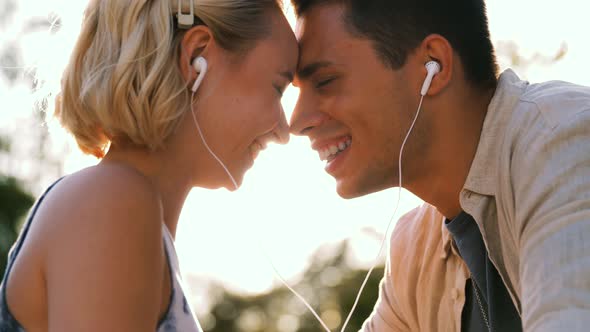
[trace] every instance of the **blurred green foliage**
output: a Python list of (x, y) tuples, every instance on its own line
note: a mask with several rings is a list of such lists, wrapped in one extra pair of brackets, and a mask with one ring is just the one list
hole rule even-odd
[(0, 274), (3, 275), (6, 267), (8, 251), (16, 239), (19, 232), (22, 219), (24, 215), (29, 209), (34, 202), (34, 198), (24, 189), (21, 183), (14, 178), (0, 174)]
[[(0, 276), (3, 276), (6, 266), (8, 253), (11, 247), (18, 236), (24, 215), (30, 208), (34, 202), (34, 197), (25, 189), (23, 184), (15, 178), (0, 173)], [(10, 153), (11, 141), (7, 137), (0, 136), (0, 155), (5, 155)]]
[[(267, 293), (255, 296), (243, 296), (229, 292), (220, 285), (214, 287), (213, 292), (217, 292), (216, 301), (208, 317), (199, 317), (204, 329), (209, 332), (315, 332), (324, 330), (318, 321), (293, 293), (284, 287), (276, 288)], [(332, 331), (339, 331), (351, 309), (359, 289), (368, 271), (363, 269), (355, 269), (348, 264), (346, 258), (350, 250), (349, 242), (345, 240), (339, 248), (329, 250), (334, 253), (327, 260), (325, 251), (321, 248), (315, 256), (311, 265), (306, 269), (300, 282), (292, 287), (304, 297), (318, 313)], [(372, 311), (378, 296), (378, 286), (384, 271), (382, 266), (373, 270), (353, 315), (345, 331), (358, 331)]]

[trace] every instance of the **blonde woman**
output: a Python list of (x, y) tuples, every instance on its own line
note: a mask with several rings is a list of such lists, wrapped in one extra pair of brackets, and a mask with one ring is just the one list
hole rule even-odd
[(19, 239), (11, 251), (8, 268), (0, 289), (0, 331), (116, 332), (175, 331), (187, 332), (202, 331), (182, 290), (173, 240), (182, 206), (192, 187), (236, 189), (260, 150), (271, 140), (284, 144), (288, 139), (288, 129), (280, 101), (282, 92), (292, 78), (297, 62), (296, 40), (276, 0), (187, 0), (93, 0), (88, 4), (80, 35), (62, 79), (62, 90), (56, 106), (56, 117), (74, 137), (82, 150), (101, 158), (100, 164), (67, 176), (50, 187), (35, 205)]

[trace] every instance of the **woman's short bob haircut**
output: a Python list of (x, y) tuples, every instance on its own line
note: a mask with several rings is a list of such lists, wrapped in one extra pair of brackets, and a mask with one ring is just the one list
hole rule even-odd
[[(176, 29), (175, 15), (177, 0), (90, 0), (85, 12), (81, 31), (61, 81), (61, 93), (57, 97), (55, 115), (64, 128), (70, 132), (83, 152), (102, 158), (111, 143), (131, 144), (155, 150), (162, 147), (169, 136), (174, 130), (184, 112), (190, 108), (190, 96), (179, 65), (181, 42), (185, 30)], [(208, 27), (217, 43), (228, 52), (243, 53), (254, 47), (256, 42), (270, 35), (271, 20), (267, 11), (281, 6), (281, 0), (183, 0), (183, 8), (190, 8), (190, 1), (194, 1), (196, 21)]]

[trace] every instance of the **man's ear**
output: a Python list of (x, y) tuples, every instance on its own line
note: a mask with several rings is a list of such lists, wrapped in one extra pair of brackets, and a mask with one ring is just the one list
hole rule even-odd
[[(454, 59), (454, 52), (452, 47), (448, 40), (439, 34), (431, 34), (425, 38), (419, 47), (419, 51), (425, 65), (428, 61), (434, 61), (438, 62), (440, 66), (440, 70), (433, 78), (429, 89), (427, 93), (429, 95), (435, 95), (439, 93), (447, 87), (451, 80), (453, 75)], [(423, 68), (424, 78), (427, 74), (426, 68)]]
[(195, 80), (197, 76), (196, 72), (192, 67), (191, 61), (198, 56), (204, 56), (207, 60), (207, 55), (211, 52), (214, 42), (213, 36), (210, 29), (203, 25), (199, 25), (192, 28), (185, 33), (181, 41), (180, 60), (180, 67), (184, 78), (187, 82), (191, 82)]

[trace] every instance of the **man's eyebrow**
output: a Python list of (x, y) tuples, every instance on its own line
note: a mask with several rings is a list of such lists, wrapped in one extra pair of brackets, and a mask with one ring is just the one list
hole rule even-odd
[(285, 78), (290, 82), (293, 82), (294, 78), (294, 74), (292, 72), (288, 71), (284, 71), (280, 73), (281, 76)]
[(312, 76), (315, 72), (322, 68), (332, 65), (332, 62), (328, 61), (317, 61), (319, 62), (314, 62), (303, 67), (303, 68), (299, 69), (297, 75), (298, 75), (298, 79), (303, 80), (307, 79)]

